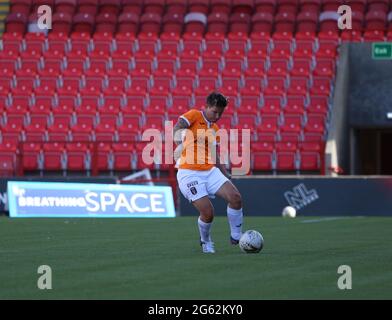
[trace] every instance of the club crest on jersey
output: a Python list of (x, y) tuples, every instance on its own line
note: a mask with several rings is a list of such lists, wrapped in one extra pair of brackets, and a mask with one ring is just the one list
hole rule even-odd
[(196, 195), (197, 193), (197, 189), (195, 187), (191, 187), (190, 190), (193, 195)]

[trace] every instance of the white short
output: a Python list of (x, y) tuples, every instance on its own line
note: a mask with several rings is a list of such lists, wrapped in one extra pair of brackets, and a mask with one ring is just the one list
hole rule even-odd
[(179, 185), (181, 191), (185, 198), (192, 202), (197, 200), (205, 196), (214, 197), (215, 194), (225, 182), (229, 180), (218, 168), (214, 167), (211, 169), (206, 171), (194, 170), (183, 169), (179, 169), (177, 173), (177, 178)]

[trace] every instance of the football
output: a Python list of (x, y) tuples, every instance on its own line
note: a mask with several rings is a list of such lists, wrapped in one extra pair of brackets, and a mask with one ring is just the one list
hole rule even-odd
[(288, 217), (292, 218), (296, 217), (296, 209), (294, 207), (288, 206), (284, 208), (282, 212), (282, 216), (284, 217)]
[(264, 245), (264, 241), (263, 237), (260, 232), (259, 232), (255, 230), (247, 230), (247, 231), (243, 233), (239, 241), (239, 246), (242, 251), (246, 253), (256, 253), (260, 252)]

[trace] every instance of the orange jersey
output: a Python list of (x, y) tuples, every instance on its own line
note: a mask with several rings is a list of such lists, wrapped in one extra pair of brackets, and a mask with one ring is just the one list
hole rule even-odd
[(214, 123), (208, 121), (201, 110), (192, 109), (179, 117), (188, 123), (189, 127), (183, 141), (183, 149), (179, 161), (178, 166), (180, 169), (201, 170), (210, 170), (215, 164), (214, 150), (218, 141), (218, 137), (216, 137), (216, 133), (220, 128)]

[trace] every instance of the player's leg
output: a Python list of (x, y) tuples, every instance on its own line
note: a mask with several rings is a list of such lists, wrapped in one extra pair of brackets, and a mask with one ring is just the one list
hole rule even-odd
[(232, 244), (238, 244), (240, 238), (242, 234), (243, 213), (242, 208), (242, 201), (241, 194), (231, 181), (217, 168), (213, 168), (210, 172), (207, 181), (207, 190), (209, 194), (217, 195), (223, 198), (228, 204), (227, 210), (227, 214), (229, 222), (231, 234), (230, 239)]
[(214, 216), (214, 209), (211, 202), (208, 197), (209, 196), (205, 196), (201, 198), (192, 202), (192, 203), (199, 212), (198, 225), (200, 236), (201, 244), (207, 246), (206, 248), (202, 247), (204, 252), (213, 252), (213, 245), (211, 237), (211, 229)]
[(216, 194), (224, 199), (228, 203), (227, 210), (227, 215), (230, 227), (231, 235), (230, 239), (232, 244), (238, 244), (240, 238), (242, 234), (243, 215), (242, 204), (242, 198), (240, 193), (231, 181), (226, 181), (219, 189)]
[(203, 252), (211, 253), (215, 252), (213, 246), (210, 235), (214, 212), (213, 207), (208, 197), (208, 194), (204, 177), (205, 174), (201, 172), (195, 172), (191, 170), (179, 170), (177, 176), (179, 187), (184, 197), (192, 203), (199, 212), (198, 225)]

